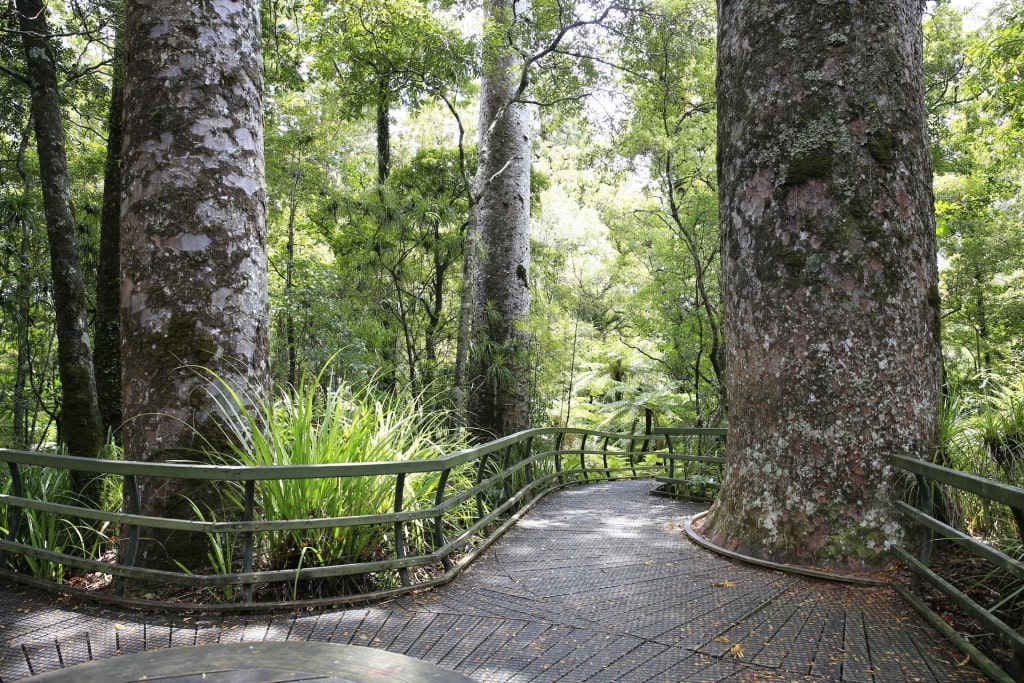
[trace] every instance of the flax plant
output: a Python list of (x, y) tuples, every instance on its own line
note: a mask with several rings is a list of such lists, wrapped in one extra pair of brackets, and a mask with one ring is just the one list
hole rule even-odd
[[(402, 400), (393, 396), (375, 397), (370, 389), (357, 391), (346, 383), (332, 383), (323, 372), (311, 379), (307, 378), (275, 400), (249, 410), (231, 388), (222, 385), (225, 415), (234, 416), (224, 425), (232, 447), (230, 462), (247, 466), (302, 465), (384, 462), (434, 458), (459, 449), (460, 439), (447, 436), (443, 415), (424, 414), (415, 400)], [(396, 481), (394, 475), (258, 481), (256, 488), (256, 506), (265, 520), (295, 520), (360, 516), (393, 512)], [(321, 565), (352, 563), (393, 556), (393, 526), (357, 524), (325, 528), (272, 531), (261, 534), (258, 545), (260, 563), (269, 568), (297, 568), (315, 563)], [(439, 474), (434, 472), (407, 476), (405, 483), (403, 509), (432, 507)], [(409, 524), (409, 538), (424, 543), (430, 534)], [(235, 506), (241, 507), (241, 497), (236, 489), (232, 494)]]
[[(19, 540), (33, 547), (90, 559), (98, 559), (111, 540), (108, 534), (109, 523), (66, 518), (55, 513), (30, 509), (22, 509), (19, 531)], [(26, 466), (21, 469), (23, 492), (25, 498), (67, 505), (85, 506), (77, 493), (69, 472), (63, 469)], [(68, 567), (64, 564), (27, 555), (17, 555), (8, 560), (12, 568), (39, 578), (61, 583), (68, 579)], [(120, 504), (116, 492), (110, 486), (103, 486), (102, 502), (106, 510), (116, 510)], [(5, 477), (0, 485), (4, 493), (10, 493), (10, 477)], [(7, 535), (10, 519), (0, 525), (0, 534)]]

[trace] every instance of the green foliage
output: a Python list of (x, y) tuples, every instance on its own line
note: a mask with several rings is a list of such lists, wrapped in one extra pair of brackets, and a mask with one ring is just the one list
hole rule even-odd
[[(376, 396), (368, 389), (357, 390), (347, 383), (335, 383), (325, 374), (307, 378), (275, 401), (263, 403), (254, 410), (247, 409), (238, 395), (224, 387), (225, 413), (235, 417), (225, 425), (229, 441), (234, 444), (228, 462), (250, 466), (385, 462), (432, 458), (458, 450), (462, 442), (446, 433), (442, 414), (427, 414), (413, 402), (387, 396)], [(394, 509), (394, 476), (360, 476), (331, 479), (306, 479), (261, 481), (256, 488), (256, 505), (265, 519), (313, 519), (388, 513)], [(374, 526), (333, 526), (328, 528), (275, 531), (262, 534), (257, 542), (260, 565), (279, 568), (359, 562), (378, 558), (394, 542), (392, 525)], [(426, 473), (406, 477), (403, 509), (432, 506), (438, 473)], [(226, 571), (238, 553), (222, 547), (212, 559), (214, 566)], [(238, 489), (223, 492), (240, 512), (242, 496)], [(410, 538), (427, 540), (427, 531), (410, 522)], [(223, 546), (227, 538), (213, 539)]]
[(982, 29), (966, 32), (956, 11), (941, 5), (926, 26), (926, 64), (930, 74), (929, 109), (936, 162), (935, 194), (943, 307), (943, 339), (948, 369), (957, 378), (980, 378), (1019, 366), (1024, 355), (1024, 301), (1019, 297), (1024, 280), (1024, 209), (1019, 201), (1024, 174), (1019, 159), (1021, 125), (1005, 112), (1004, 86), (1020, 66), (1010, 55), (991, 48), (1010, 40), (1020, 26), (1010, 4)]
[(1016, 138), (1018, 146), (1023, 140), (1019, 132), (1024, 131), (1024, 83), (1021, 79), (1021, 74), (1024, 70), (1024, 4), (1019, 0), (1003, 0), (989, 24), (989, 29), (983, 36), (983, 41), (972, 46), (970, 57), (976, 62), (978, 70), (976, 87), (990, 95), (995, 112), (1007, 118), (1017, 132)]
[(344, 105), (350, 116), (360, 116), (368, 107), (372, 114), (376, 107), (402, 104), (418, 107), (430, 97), (453, 87), (466, 77), (471, 67), (472, 45), (451, 22), (432, 12), (422, 3), (415, 0), (359, 0), (318, 7), (310, 19), (315, 23), (316, 65), (322, 77), (337, 83), (343, 94)]
[[(1005, 376), (989, 374), (985, 378), (951, 385), (947, 391), (942, 417), (938, 462), (946, 466), (1019, 487), (1024, 486), (1024, 380), (1018, 372)], [(1007, 508), (959, 491), (945, 508), (950, 520), (977, 536), (1000, 544), (1019, 535), (1014, 521)], [(982, 392), (977, 391), (974, 386), (982, 386)]]
[[(455, 320), (468, 201), (463, 186), (458, 153), (452, 149), (422, 148), (408, 162), (397, 165), (382, 186), (339, 190), (326, 197), (313, 219), (333, 252), (342, 289), (353, 293), (345, 319), (359, 326), (358, 335), (367, 347), (378, 352), (377, 362), (392, 385), (406, 388), (413, 394), (432, 392), (454, 353)], [(431, 400), (442, 400), (443, 390)], [(474, 161), (472, 152), (467, 156), (470, 163)]]
[[(112, 545), (114, 531), (107, 522), (67, 518), (61, 514), (22, 508), (17, 540), (33, 547), (95, 560), (99, 559)], [(85, 504), (76, 491), (69, 472), (65, 470), (32, 466), (21, 466), (20, 471), (23, 498), (63, 505), (92, 507), (92, 500)], [(69, 579), (69, 567), (49, 560), (23, 555), (19, 555), (9, 560), (11, 568), (37, 578), (63, 583)], [(103, 481), (99, 503), (102, 510), (119, 511), (121, 506), (120, 479), (111, 478)], [(0, 491), (8, 495), (14, 494), (11, 476), (5, 473), (0, 479)], [(0, 534), (7, 535), (12, 519), (0, 520)]]

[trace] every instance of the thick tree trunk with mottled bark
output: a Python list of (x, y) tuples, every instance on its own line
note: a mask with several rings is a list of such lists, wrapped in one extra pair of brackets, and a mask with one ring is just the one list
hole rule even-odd
[[(50, 253), (58, 349), (59, 374), (61, 385), (60, 437), (71, 455), (96, 457), (103, 444), (103, 435), (98, 405), (86, 305), (86, 292), (77, 239), (77, 225), (73, 214), (55, 56), (51, 45), (44, 6), (39, 0), (18, 0), (17, 5), (30, 85), (31, 109), (36, 135), (43, 199)], [(76, 482), (79, 487), (85, 486), (87, 478), (81, 478)]]
[(480, 250), (476, 273), (473, 325), (475, 343), (469, 411), (471, 428), (483, 438), (510, 434), (529, 427), (528, 319), (530, 302), (529, 279), (530, 177), (531, 151), (530, 108), (514, 101), (521, 82), (521, 68), (514, 45), (508, 44), (506, 37), (515, 35), (529, 3), (510, 0), (494, 0), (485, 4), (485, 40), (484, 71), (481, 89), (477, 219)]
[[(251, 401), (266, 387), (268, 372), (268, 322), (264, 168), (259, 3), (255, 0), (211, 0), (200, 4), (172, 0), (128, 2), (125, 31), (125, 55), (121, 305), (123, 329), (124, 412), (123, 442), (127, 459), (137, 460), (197, 459), (202, 448), (226, 446), (217, 424), (224, 416), (214, 398), (221, 393), (208, 372)], [(185, 490), (179, 482), (148, 481), (144, 484), (143, 501), (147, 515), (187, 516), (189, 500), (206, 500), (207, 491)], [(139, 561), (154, 567), (176, 560), (189, 564), (204, 559), (205, 547), (184, 537), (154, 535)]]
[(727, 335), (727, 380), (730, 426), (727, 477), (709, 520), (709, 535), (723, 545), (773, 560), (844, 566), (870, 565), (881, 561), (887, 544), (902, 534), (889, 455), (929, 458), (936, 446), (940, 380), (939, 317), (935, 235), (922, 81), (921, 3), (917, 0), (837, 0), (826, 2), (719, 0), (718, 149)]

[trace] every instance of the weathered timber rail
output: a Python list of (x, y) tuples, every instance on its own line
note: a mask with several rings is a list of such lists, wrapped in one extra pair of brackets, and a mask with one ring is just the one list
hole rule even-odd
[[(57, 574), (74, 571), (113, 576), (109, 590), (88, 592), (92, 598), (129, 606), (174, 608), (176, 601), (154, 600), (149, 586), (173, 585), (233, 598), (206, 607), (227, 610), (343, 604), (380, 599), (448, 582), (546, 493), (579, 483), (626, 478), (653, 477), (667, 473), (687, 454), (669, 453), (665, 441), (672, 438), (676, 451), (691, 439), (705, 439), (706, 429), (661, 429), (655, 434), (627, 434), (568, 428), (533, 429), (443, 457), (426, 460), (257, 467), (199, 464), (192, 462), (150, 463), (93, 459), (0, 449), (0, 461), (6, 462), (11, 476), (0, 498), (0, 573), (28, 581), (26, 573), (6, 570), (20, 558), (58, 568)], [(260, 487), (310, 479), (383, 479), (390, 482), (392, 512), (335, 517), (282, 519), (260, 518)], [(262, 535), (300, 530), (356, 528), (387, 529), (386, 541), (372, 560), (283, 568), (261, 567), (260, 542)], [(221, 520), (155, 517), (142, 514), (140, 478), (199, 480), (214, 486), (240, 486), (238, 518)], [(147, 529), (191, 532), (220, 540), (232, 562), (216, 571), (200, 567), (184, 567), (177, 571), (137, 566), (139, 541)], [(60, 470), (115, 480), (125, 502), (120, 510), (104, 510), (27, 494), (26, 474), (46, 479), (46, 473)], [(86, 522), (108, 530), (128, 529), (118, 548), (101, 543), (91, 555), (36, 542), (26, 527), (46, 528), (48, 520)], [(374, 576), (375, 590), (314, 598), (260, 601), (254, 588), (275, 584), (287, 587), (302, 581)], [(431, 492), (410, 503), (405, 494), (416, 478), (424, 478)]]
[[(921, 510), (899, 500), (897, 506), (924, 530), (924, 539), (917, 553), (899, 546), (892, 548), (914, 573), (910, 589), (899, 584), (894, 588), (938, 629), (951, 638), (994, 680), (1024, 680), (1024, 634), (1002, 620), (989, 609), (979, 604), (929, 566), (934, 544), (939, 541), (955, 543), (985, 563), (990, 569), (1006, 573), (1022, 587), (1016, 598), (1017, 602), (1024, 600), (1024, 562), (1009, 556), (989, 544), (974, 538), (936, 518), (933, 487), (940, 486), (977, 496), (990, 504), (1007, 506), (1024, 545), (1024, 489), (926, 462), (903, 457), (894, 457), (890, 459), (897, 467), (915, 476), (921, 504)], [(919, 596), (922, 581), (928, 582), (951, 600), (966, 614), (991, 633), (995, 634), (1015, 653), (1011, 668), (1015, 678), (1007, 676), (987, 660), (940, 618)]]

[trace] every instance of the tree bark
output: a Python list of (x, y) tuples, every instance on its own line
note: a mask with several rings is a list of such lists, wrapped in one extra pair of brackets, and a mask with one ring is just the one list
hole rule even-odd
[(122, 418), (122, 397), (120, 351), (121, 332), (120, 323), (120, 230), (122, 125), (123, 65), (121, 50), (122, 34), (119, 29), (115, 42), (115, 53), (112, 71), (110, 108), (108, 114), (107, 140), (97, 279), (95, 327), (95, 349), (94, 358), (99, 406), (105, 433), (113, 433), (120, 429)]
[[(42, 190), (50, 254), (58, 345), (58, 360), (62, 400), (59, 419), (60, 436), (70, 455), (97, 457), (104, 441), (98, 403), (87, 317), (86, 292), (77, 238), (77, 225), (73, 213), (55, 55), (51, 44), (45, 9), (40, 0), (18, 0), (16, 4), (30, 83), (31, 110), (35, 128)], [(76, 485), (82, 490), (90, 477), (75, 476)], [(82, 491), (90, 497), (95, 493)]]
[[(245, 404), (253, 405), (267, 385), (269, 374), (266, 232), (259, 4), (256, 0), (183, 3), (173, 0), (137, 0), (126, 5), (125, 57), (121, 307), (123, 328), (124, 412), (123, 443), (127, 459), (149, 461), (202, 458), (201, 449), (226, 450), (227, 444), (218, 423), (227, 418), (221, 382), (239, 394)], [(208, 490), (189, 490), (176, 481), (146, 481), (142, 488), (145, 514), (187, 517), (191, 501), (208, 499)], [(154, 533), (140, 561), (154, 567), (178, 560), (191, 567), (205, 559), (205, 545), (188, 538)]]
[(870, 565), (883, 561), (885, 548), (904, 533), (893, 505), (897, 496), (890, 454), (928, 459), (936, 448), (940, 386), (939, 303), (931, 177), (922, 81), (921, 3), (917, 0), (823, 2), (719, 0), (718, 155), (724, 274), (730, 435), (726, 481), (709, 518), (708, 533), (720, 544), (775, 561), (842, 566)]
[(514, 101), (520, 85), (522, 68), (515, 47), (505, 36), (514, 36), (529, 4), (512, 0), (493, 0), (485, 5), (484, 72), (481, 87), (479, 160), (478, 165), (479, 200), (476, 206), (480, 252), (476, 272), (473, 327), (476, 344), (469, 410), (471, 429), (483, 439), (512, 433), (529, 427), (528, 319), (529, 315), (531, 118), (529, 107)]

